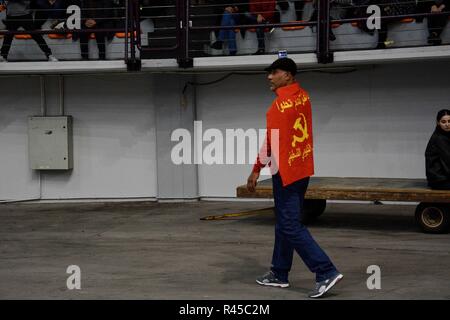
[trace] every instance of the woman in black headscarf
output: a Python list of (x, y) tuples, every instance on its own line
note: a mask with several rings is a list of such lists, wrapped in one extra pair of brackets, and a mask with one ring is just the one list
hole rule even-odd
[(436, 128), (429, 141), (425, 152), (426, 164), (426, 174), (429, 186), (433, 189), (450, 190), (450, 110), (444, 109), (437, 113), (437, 123)]

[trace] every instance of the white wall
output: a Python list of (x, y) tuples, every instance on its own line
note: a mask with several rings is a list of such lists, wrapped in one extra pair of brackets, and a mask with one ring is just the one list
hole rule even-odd
[[(152, 84), (152, 77), (148, 75), (82, 75), (78, 76), (65, 76), (65, 115), (73, 115), (74, 127), (73, 141), (74, 147), (74, 169), (66, 172), (42, 172), (42, 199), (156, 197), (157, 192), (156, 188), (155, 123)], [(39, 180), (36, 173), (30, 171), (28, 163), (27, 116), (40, 114), (40, 95), (39, 78), (17, 77), (13, 78), (0, 78), (2, 88), (0, 126), (0, 177), (0, 200), (37, 198), (39, 194)], [(49, 106), (48, 115), (57, 115), (58, 109), (57, 97), (58, 87), (54, 77), (46, 77), (47, 101)]]
[[(0, 77), (0, 200), (37, 199), (42, 193), (42, 199), (156, 197), (161, 198), (234, 197), (236, 186), (245, 183), (252, 165), (201, 165), (197, 168), (190, 166), (176, 168), (168, 161), (171, 148), (177, 142), (171, 142), (169, 133), (177, 126), (188, 128), (195, 114), (203, 123), (203, 129), (261, 128), (265, 128), (265, 113), (273, 98), (264, 75), (233, 76), (220, 83), (196, 87), (197, 110), (193, 110), (193, 100), (186, 106), (180, 106), (181, 91), (185, 82), (193, 79), (186, 75), (110, 74), (65, 76), (65, 113), (74, 117), (74, 169), (70, 172), (42, 172), (40, 189), (39, 174), (30, 170), (28, 162), (27, 116), (40, 114), (40, 96), (39, 77), (20, 76), (14, 77)], [(310, 93), (313, 109), (316, 176), (329, 176), (424, 178), (424, 150), (434, 127), (434, 118), (439, 109), (450, 106), (450, 78), (448, 74), (450, 63), (440, 61), (358, 67), (356, 72), (339, 74), (315, 73), (310, 72), (298, 75), (300, 82)], [(46, 90), (49, 115), (58, 115), (58, 77), (46, 75)], [(198, 75), (196, 80), (202, 82), (216, 79), (223, 75)], [(196, 172), (198, 172), (198, 195), (197, 190)]]
[(39, 174), (30, 169), (28, 159), (28, 149), (27, 118), (29, 115), (38, 114), (40, 109), (40, 99), (39, 78), (24, 77), (14, 78), (6, 78), (0, 77), (0, 189), (0, 200), (35, 199), (40, 197)]
[[(314, 73), (310, 72), (298, 75), (298, 79), (303, 87), (310, 93), (313, 110), (313, 122), (315, 145), (316, 176), (425, 178), (424, 155), (426, 144), (435, 126), (435, 115), (439, 109), (450, 106), (450, 91), (449, 62), (414, 62), (414, 63), (371, 66), (361, 67), (356, 72), (339, 74)], [(215, 127), (220, 129), (231, 128), (260, 128), (264, 126), (265, 113), (273, 98), (269, 91), (264, 75), (258, 76), (233, 76), (222, 83), (210, 86), (198, 87), (198, 113), (205, 129)], [(200, 165), (199, 170), (199, 182), (200, 196), (210, 197), (235, 196), (235, 187), (244, 183), (251, 169), (251, 165)], [(213, 76), (201, 78), (202, 81), (213, 80)]]

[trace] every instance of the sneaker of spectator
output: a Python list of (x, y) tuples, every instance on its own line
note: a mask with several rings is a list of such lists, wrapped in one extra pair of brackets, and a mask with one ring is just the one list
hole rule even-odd
[(395, 42), (393, 42), (395, 41), (391, 39), (387, 39), (384, 43), (386, 47), (392, 46)]
[(47, 57), (49, 62), (55, 62), (59, 61), (55, 56), (51, 55), (50, 55)]
[(2, 56), (0, 56), (0, 62), (7, 62), (7, 60)]

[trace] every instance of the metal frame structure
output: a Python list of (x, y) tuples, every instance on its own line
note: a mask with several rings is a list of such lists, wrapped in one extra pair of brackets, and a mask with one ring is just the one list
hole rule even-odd
[[(141, 47), (141, 37), (139, 4), (139, 0), (125, 0), (125, 30), (121, 29), (67, 30), (45, 30), (23, 31), (0, 31), (0, 35), (9, 34), (54, 34), (112, 32), (125, 32), (125, 52), (124, 61), (129, 71), (137, 71), (141, 70), (141, 60), (137, 56), (136, 48), (141, 52), (174, 52), (180, 68), (189, 68), (193, 67), (193, 58), (189, 56), (190, 31), (227, 29), (232, 28), (257, 28), (262, 26), (258, 24), (252, 24), (238, 25), (230, 27), (224, 26), (193, 26), (190, 14), (190, 0), (176, 0), (176, 45), (168, 47), (147, 48)], [(334, 60), (334, 54), (330, 49), (330, 43), (329, 36), (330, 24), (337, 23), (346, 23), (362, 21), (366, 21), (368, 18), (358, 18), (334, 20), (330, 20), (330, 6), (328, 0), (318, 0), (318, 17), (317, 21), (301, 21), (285, 23), (268, 23), (263, 26), (267, 28), (276, 28), (288, 26), (292, 27), (299, 26), (314, 26), (318, 29), (316, 40), (317, 44), (316, 49), (316, 54), (318, 63), (323, 64), (332, 63)], [(411, 18), (426, 17), (432, 15), (429, 13), (422, 13), (418, 14), (411, 14), (399, 16), (383, 16), (379, 18), (384, 21), (391, 21), (406, 18)], [(441, 13), (433, 13), (433, 15), (444, 15), (449, 16), (450, 12), (445, 12)]]

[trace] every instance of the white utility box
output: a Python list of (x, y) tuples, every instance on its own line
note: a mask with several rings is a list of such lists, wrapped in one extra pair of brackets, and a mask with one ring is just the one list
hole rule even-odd
[(72, 116), (31, 116), (28, 120), (29, 153), (30, 165), (31, 169), (40, 170), (68, 170), (73, 168)]

